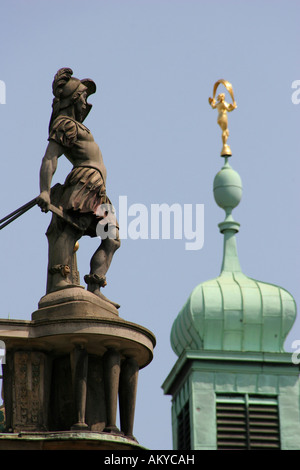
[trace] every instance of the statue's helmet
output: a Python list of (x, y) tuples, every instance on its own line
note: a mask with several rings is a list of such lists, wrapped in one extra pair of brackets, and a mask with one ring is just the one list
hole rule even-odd
[[(96, 85), (94, 81), (90, 79), (83, 79), (81, 80), (72, 76), (74, 72), (69, 68), (60, 68), (54, 78), (52, 85), (52, 89), (56, 106), (59, 106), (59, 110), (63, 110), (76, 102), (76, 101), (83, 92), (86, 91), (87, 97), (96, 92)], [(91, 104), (88, 103), (84, 112), (83, 119), (84, 120), (92, 108)]]

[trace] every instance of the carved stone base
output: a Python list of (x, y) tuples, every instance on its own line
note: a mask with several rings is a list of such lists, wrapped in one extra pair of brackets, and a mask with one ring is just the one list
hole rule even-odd
[(114, 434), (107, 434), (88, 431), (84, 432), (77, 432), (68, 431), (64, 432), (52, 432), (36, 433), (24, 432), (16, 434), (10, 434), (0, 433), (0, 450), (72, 450), (148, 450), (133, 440), (129, 439), (124, 436), (118, 436)]
[(80, 286), (56, 291), (46, 295), (40, 299), (37, 311), (33, 312), (32, 316), (32, 320), (42, 320), (59, 318), (78, 317), (104, 317), (119, 316), (118, 310), (110, 303), (105, 301), (94, 294), (86, 290), (83, 287)]
[[(40, 300), (38, 310), (32, 313), (32, 321), (0, 320), (0, 339), (6, 344), (6, 363), (3, 367), (4, 398), (6, 418), (6, 432), (74, 432), (93, 432), (133, 438), (133, 429), (137, 384), (139, 370), (152, 361), (155, 338), (150, 331), (136, 324), (128, 322), (119, 317), (118, 310), (110, 304), (79, 287), (75, 287), (47, 295)], [(116, 419), (118, 403), (120, 408), (120, 427), (117, 426)]]
[(10, 430), (13, 428), (15, 432), (22, 431), (44, 431), (48, 429), (48, 416), (47, 409), (49, 402), (49, 380), (50, 366), (49, 359), (45, 353), (38, 351), (28, 350), (18, 351), (7, 351), (6, 356), (6, 363), (3, 367), (3, 380), (6, 417), (6, 429)]

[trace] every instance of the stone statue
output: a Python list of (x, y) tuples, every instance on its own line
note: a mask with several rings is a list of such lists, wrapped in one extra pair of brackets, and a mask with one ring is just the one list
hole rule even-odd
[[(218, 114), (217, 122), (220, 127), (222, 131), (222, 140), (223, 146), (221, 152), (221, 156), (231, 156), (231, 150), (227, 142), (229, 135), (228, 124), (228, 120), (227, 113), (233, 111), (237, 106), (233, 94), (232, 85), (228, 82), (222, 79), (215, 82), (213, 93), (213, 97), (209, 99), (209, 103), (213, 109), (217, 108)], [(225, 100), (225, 93), (220, 93), (217, 97), (217, 101), (215, 100), (215, 96), (217, 88), (220, 83), (224, 85), (229, 92), (232, 98), (233, 102), (232, 104), (228, 104)]]
[[(100, 290), (106, 283), (106, 275), (115, 252), (120, 246), (119, 229), (113, 208), (106, 192), (106, 171), (101, 152), (90, 131), (83, 123), (91, 108), (86, 99), (97, 90), (95, 83), (89, 79), (81, 80), (73, 77), (72, 69), (62, 67), (55, 76), (53, 83), (53, 110), (49, 125), (49, 141), (40, 169), (40, 195), (36, 197), (0, 220), (0, 230), (38, 204), (43, 212), (52, 212), (52, 219), (46, 233), (49, 245), (47, 291), (38, 304), (38, 309), (31, 314), (31, 321), (18, 321), (18, 329), (8, 320), (2, 320), (0, 331), (0, 341), (6, 345), (6, 362), (3, 369), (3, 396), (5, 407), (5, 431), (11, 435), (0, 439), (0, 450), (12, 445), (16, 449), (23, 448), (24, 444), (20, 433), (36, 433), (30, 445), (37, 449), (58, 448), (108, 450), (112, 445), (115, 450), (140, 448), (133, 434), (135, 407), (139, 371), (151, 362), (156, 341), (154, 336), (149, 330), (121, 318), (117, 309), (121, 306), (105, 298)], [(101, 238), (101, 244), (90, 260), (90, 273), (85, 276), (87, 290), (80, 286), (76, 257), (79, 239), (85, 235)], [(74, 167), (63, 184), (50, 185), (57, 166), (59, 157), (64, 154)], [(14, 445), (10, 442), (12, 434), (17, 440)], [(117, 426), (117, 408), (121, 425)], [(63, 430), (65, 438), (60, 439)]]
[[(91, 109), (92, 105), (87, 102), (87, 98), (96, 91), (96, 84), (90, 79), (80, 80), (72, 76), (74, 72), (69, 68), (61, 68), (55, 75), (52, 86), (53, 94), (52, 113), (49, 125), (49, 142), (40, 169), (40, 194), (36, 200), (43, 212), (47, 212), (51, 207), (58, 208), (60, 215), (54, 213), (46, 234), (48, 239), (49, 247), (47, 289), (47, 293), (74, 286), (74, 280), (72, 276), (76, 244), (83, 235), (97, 236), (96, 229), (99, 221), (107, 234), (114, 232), (114, 236), (102, 237), (101, 244), (92, 257), (90, 263), (90, 273), (84, 277), (88, 291), (111, 303), (119, 309), (119, 305), (107, 299), (99, 290), (106, 285), (106, 275), (115, 252), (120, 247), (119, 228), (113, 210), (106, 210), (113, 207), (106, 193), (106, 171), (101, 152), (90, 131), (83, 123)], [(73, 165), (73, 169), (67, 177), (63, 185), (57, 184), (51, 190), (51, 181), (57, 167), (58, 159), (63, 153)]]

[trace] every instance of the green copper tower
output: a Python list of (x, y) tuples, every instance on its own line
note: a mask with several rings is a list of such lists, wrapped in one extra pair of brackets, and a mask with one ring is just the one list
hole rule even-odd
[(296, 319), (296, 306), (294, 298), (288, 291), (278, 286), (250, 278), (242, 272), (237, 252), (236, 237), (240, 224), (233, 219), (232, 211), (240, 202), (242, 195), (242, 183), (239, 175), (229, 164), (229, 155), (224, 155), (224, 164), (214, 179), (213, 189), (215, 201), (225, 212), (225, 220), (218, 225), (224, 240), (223, 260), (220, 275), (195, 287), (173, 324), (171, 334), (171, 347), (179, 358), (162, 386), (165, 394), (172, 396), (172, 416), (173, 448), (179, 450), (234, 450), (271, 449), (300, 450), (300, 396), (299, 365), (292, 363), (292, 354), (284, 351), (284, 342)]

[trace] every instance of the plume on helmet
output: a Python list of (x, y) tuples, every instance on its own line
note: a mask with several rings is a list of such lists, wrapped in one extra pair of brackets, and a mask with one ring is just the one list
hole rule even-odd
[(54, 97), (59, 99), (63, 91), (63, 89), (66, 84), (70, 79), (73, 74), (73, 73), (72, 69), (68, 68), (62, 68), (57, 71), (57, 72), (54, 77), (54, 79), (52, 85), (52, 89)]

